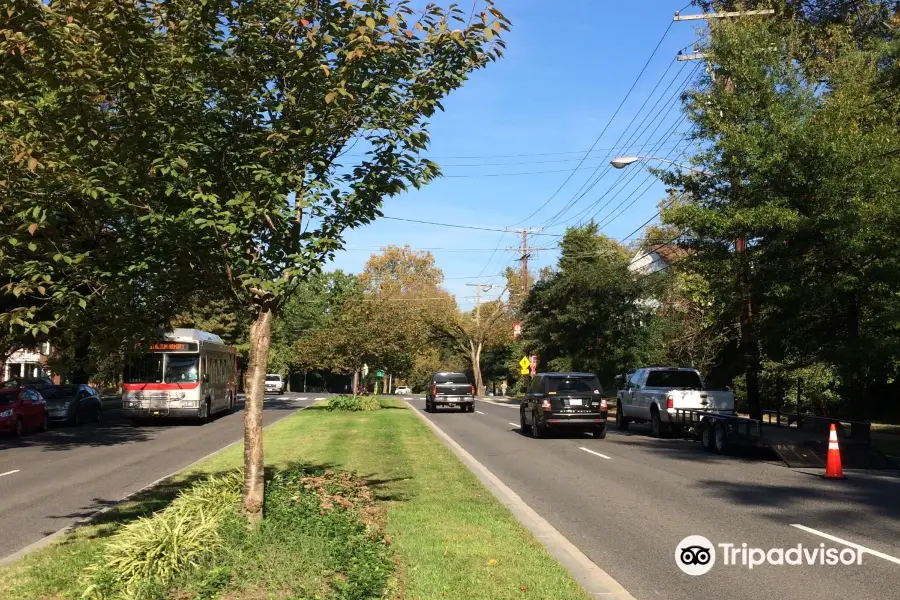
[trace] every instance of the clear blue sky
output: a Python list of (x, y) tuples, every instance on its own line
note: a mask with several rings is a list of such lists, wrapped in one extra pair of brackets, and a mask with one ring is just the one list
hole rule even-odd
[[(544, 0), (498, 0), (497, 6), (512, 20), (505, 57), (474, 76), (444, 103), (446, 111), (432, 119), (429, 156), (439, 163), (445, 176), (428, 187), (385, 201), (385, 216), (503, 229), (507, 227), (545, 227), (545, 233), (561, 234), (566, 226), (594, 216), (608, 236), (624, 238), (652, 216), (666, 193), (641, 162), (622, 170), (607, 169), (609, 155), (645, 154), (683, 160), (689, 143), (680, 137), (687, 129), (676, 94), (702, 68), (702, 61), (674, 62), (679, 49), (691, 53), (699, 21), (672, 22), (673, 14), (688, 1), (638, 0), (626, 4), (592, 0), (568, 0), (552, 5)], [(359, 273), (370, 254), (389, 243), (431, 250), (446, 278), (444, 287), (456, 295), (461, 308), (471, 309), (473, 290), (464, 284), (471, 281), (491, 281), (500, 286), (486, 297), (497, 296), (504, 280), (496, 276), (508, 265), (519, 266), (516, 254), (504, 250), (521, 242), (518, 235), (381, 220), (346, 235), (347, 248), (327, 268)], [(556, 237), (532, 236), (529, 244), (555, 249), (537, 253), (528, 265), (533, 272), (556, 261)], [(599, 137), (662, 37), (662, 43), (627, 101), (598, 141)], [(579, 188), (601, 174), (595, 185), (554, 222), (550, 219), (579, 196)], [(546, 206), (531, 217), (571, 176), (570, 180)], [(524, 175), (484, 176), (528, 172)], [(699, 12), (692, 6), (684, 14)]]

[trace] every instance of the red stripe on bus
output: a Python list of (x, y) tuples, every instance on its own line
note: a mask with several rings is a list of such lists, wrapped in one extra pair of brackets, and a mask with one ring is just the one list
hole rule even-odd
[(149, 383), (145, 384), (123, 384), (123, 389), (130, 391), (155, 390), (189, 390), (198, 388), (200, 384), (198, 383), (185, 383), (181, 384), (169, 383)]

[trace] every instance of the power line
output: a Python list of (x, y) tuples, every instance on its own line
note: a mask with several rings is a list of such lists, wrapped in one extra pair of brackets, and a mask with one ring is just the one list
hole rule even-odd
[[(443, 167), (472, 167), (495, 166), (511, 166), (533, 164), (542, 164), (555, 163), (574, 162), (580, 160), (579, 158), (566, 158), (564, 159), (534, 160), (510, 162), (488, 163), (479, 163), (449, 164), (442, 164)], [(486, 156), (456, 157), (457, 158), (467, 158), (471, 159), (484, 158), (499, 158), (503, 156), (498, 156), (484, 155)], [(605, 151), (606, 152), (616, 150), (616, 148), (607, 148), (605, 149), (594, 149), (595, 152)], [(601, 157), (589, 157), (592, 159)], [(437, 157), (428, 157), (431, 158), (439, 158)]]
[[(651, 146), (650, 154), (658, 152), (666, 141), (686, 119), (684, 116), (671, 127), (666, 132), (662, 137), (655, 142), (649, 141), (676, 106), (674, 100), (682, 94), (689, 84), (699, 67), (695, 67), (694, 71), (690, 72), (676, 91), (668, 97), (667, 101), (655, 115), (652, 113), (675, 81), (674, 79), (660, 97), (625, 143), (626, 147), (640, 139), (653, 123), (657, 121), (657, 125), (651, 133), (647, 142), (642, 147)], [(547, 226), (551, 226), (555, 221), (571, 209), (612, 170), (612, 166), (607, 161), (606, 168), (594, 180), (590, 185), (552, 218)], [(617, 180), (601, 197), (596, 199), (590, 206), (581, 211), (567, 222), (577, 219), (599, 204), (602, 199), (616, 187), (619, 182), (625, 181), (626, 173), (621, 173)], [(676, 143), (675, 150), (681, 143), (680, 138)], [(634, 175), (626, 181), (629, 182), (634, 179)], [(663, 108), (668, 108), (663, 114)], [(627, 128), (620, 138), (627, 132)], [(682, 134), (682, 140), (686, 134)]]
[[(623, 99), (617, 108), (591, 146), (589, 152), (593, 151), (614, 120), (641, 78), (652, 60), (661, 46), (672, 26), (673, 22), (670, 22), (664, 32), (651, 54), (643, 66)], [(516, 223), (517, 225), (527, 221), (538, 213), (551, 202), (568, 183), (574, 175), (574, 169), (565, 180), (549, 198), (536, 210), (527, 217)], [(588, 158), (589, 153), (586, 153), (578, 167)]]
[[(501, 229), (455, 224), (445, 223), (403, 218), (397, 217), (383, 216), (379, 219), (385, 219), (429, 225), (463, 229), (485, 231), (504, 233), (509, 233), (507, 230)], [(534, 233), (531, 235), (541, 235), (557, 237), (553, 234), (545, 233)]]

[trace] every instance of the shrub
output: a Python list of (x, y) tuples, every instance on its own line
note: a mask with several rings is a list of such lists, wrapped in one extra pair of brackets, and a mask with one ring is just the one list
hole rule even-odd
[(232, 473), (224, 476), (210, 478), (181, 493), (169, 506), (149, 517), (124, 525), (109, 541), (97, 561), (86, 568), (84, 598), (102, 600), (113, 598), (134, 599), (158, 596), (178, 574), (187, 569), (196, 567), (222, 546), (221, 528), (225, 520), (236, 513), (242, 482), (241, 473)]
[(359, 411), (375, 411), (380, 409), (381, 405), (377, 398), (370, 396), (334, 396), (329, 399), (326, 406), (328, 410), (350, 411), (354, 412)]

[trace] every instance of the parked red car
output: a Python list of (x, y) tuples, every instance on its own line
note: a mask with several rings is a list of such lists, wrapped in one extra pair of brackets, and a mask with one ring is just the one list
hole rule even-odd
[(5, 388), (0, 390), (0, 434), (11, 433), (16, 436), (22, 436), (26, 430), (35, 429), (46, 431), (49, 426), (49, 417), (46, 404), (40, 393), (34, 390), (25, 388)]

